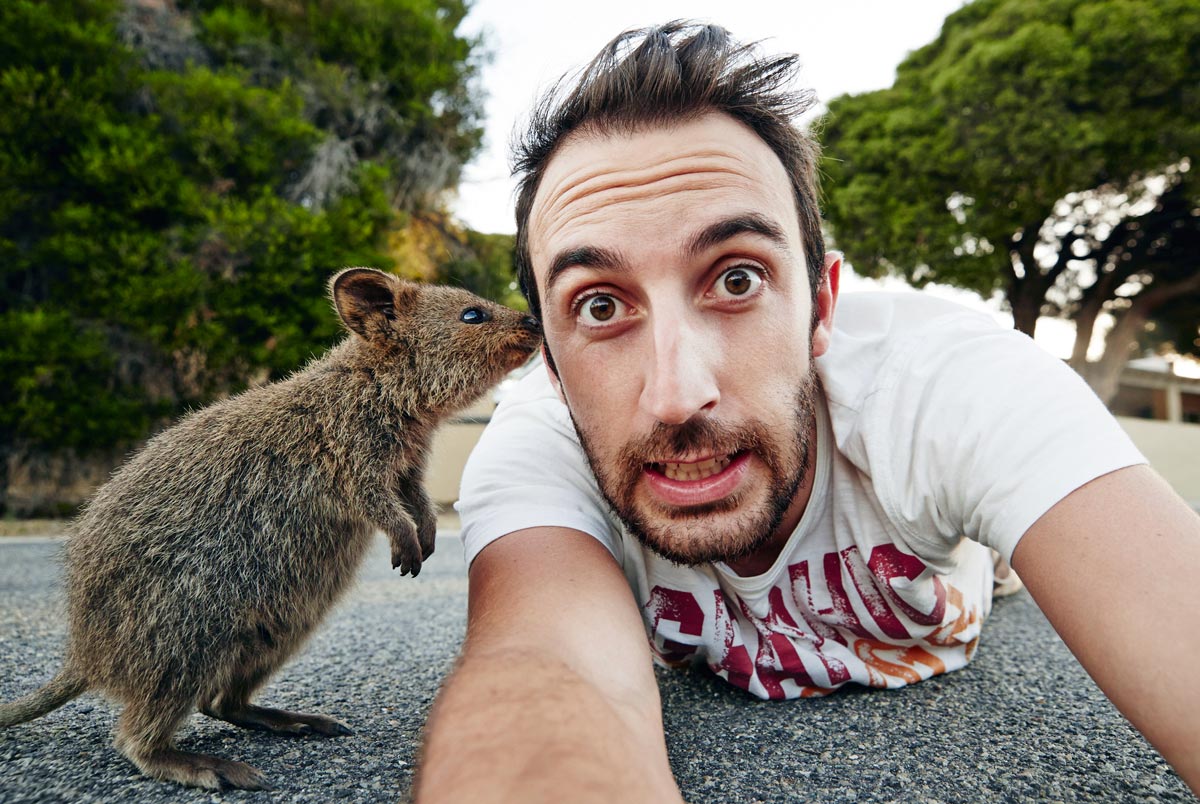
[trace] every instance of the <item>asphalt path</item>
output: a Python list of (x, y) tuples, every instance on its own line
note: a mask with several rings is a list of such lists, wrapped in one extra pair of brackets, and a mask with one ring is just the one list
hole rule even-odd
[[(981, 646), (969, 668), (897, 691), (845, 690), (825, 699), (763, 704), (701, 670), (659, 672), (671, 762), (684, 795), (692, 802), (954, 802), (1097, 801), (1182, 802), (1195, 800), (1162, 759), (1105, 699), (1059, 640), (1027, 594), (998, 601), (985, 630)], [(460, 541), (451, 536), (439, 539), (438, 550), (416, 580), (392, 575), (384, 542), (376, 542), (355, 587), (301, 654), (280, 672), (258, 699), (266, 705), (332, 714), (351, 724), (356, 734), (341, 738), (285, 738), (246, 731), (194, 714), (177, 735), (180, 747), (246, 761), (264, 772), (275, 786), (274, 792), (197, 791), (143, 778), (110, 744), (116, 708), (91, 693), (36, 721), (0, 731), (0, 802), (394, 802), (408, 799), (422, 725), (441, 682), (452, 666), (465, 627), (466, 581)], [(0, 538), (0, 699), (9, 700), (44, 682), (57, 669), (65, 634), (57, 539)]]

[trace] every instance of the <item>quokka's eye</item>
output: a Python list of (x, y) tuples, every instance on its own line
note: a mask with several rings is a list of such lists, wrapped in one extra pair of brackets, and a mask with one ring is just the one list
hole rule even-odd
[(478, 307), (469, 307), (464, 309), (460, 316), (461, 321), (468, 324), (481, 324), (491, 319), (490, 313), (485, 310)]

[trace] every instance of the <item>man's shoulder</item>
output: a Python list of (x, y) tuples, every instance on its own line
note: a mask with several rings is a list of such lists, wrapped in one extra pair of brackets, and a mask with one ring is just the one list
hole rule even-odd
[(883, 342), (891, 341), (910, 333), (927, 328), (946, 324), (949, 319), (960, 318), (965, 321), (986, 322), (993, 326), (998, 326), (987, 314), (952, 301), (926, 294), (909, 291), (868, 291), (843, 294), (839, 300), (834, 322), (834, 334), (859, 339), (876, 338)]
[(551, 398), (557, 399), (548, 371), (540, 354), (538, 354), (525, 365), (511, 373), (496, 389), (494, 397), (500, 405), (510, 405), (534, 402)]
[(911, 365), (919, 354), (935, 355), (963, 342), (973, 334), (993, 332), (1003, 329), (989, 315), (928, 294), (909, 292), (863, 292), (846, 294), (839, 299), (830, 350), (816, 361), (827, 398), (836, 412), (837, 408), (858, 408), (866, 398), (897, 379), (904, 366)]
[(531, 362), (514, 372), (499, 385), (492, 396), (498, 404), (491, 416), (491, 423), (530, 428), (541, 431), (549, 429), (573, 435), (574, 431), (569, 412), (559, 397), (543, 359), (539, 354)]
[(497, 403), (467, 466), (468, 471), (480, 458), (497, 452), (509, 457), (535, 445), (534, 453), (544, 454), (551, 441), (560, 445), (561, 457), (574, 456), (580, 449), (569, 411), (560, 399), (545, 364), (540, 357), (513, 373), (498, 386), (493, 396)]

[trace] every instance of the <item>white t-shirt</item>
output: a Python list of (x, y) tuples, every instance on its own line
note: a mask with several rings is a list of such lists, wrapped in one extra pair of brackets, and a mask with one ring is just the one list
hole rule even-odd
[(1001, 327), (984, 315), (921, 294), (862, 293), (840, 298), (830, 351), (816, 361), (825, 396), (818, 408), (818, 440), (813, 491), (807, 509), (773, 566), (761, 575), (743, 578), (721, 563), (684, 568), (659, 557), (627, 534), (598, 491), (565, 406), (558, 400), (544, 368), (533, 370), (498, 407), (465, 469), (458, 508), (468, 563), (490, 542), (519, 529), (551, 525), (583, 531), (601, 541), (622, 567), (640, 607), (656, 660), (666, 664), (702, 661), (724, 679), (764, 699), (822, 695), (848, 682), (891, 688), (960, 668), (970, 660), (991, 605), (992, 567), (988, 546), (1009, 559), (1019, 539), (1040, 516), (1074, 489), (1105, 473), (1146, 461), (1079, 376), (1019, 333)]

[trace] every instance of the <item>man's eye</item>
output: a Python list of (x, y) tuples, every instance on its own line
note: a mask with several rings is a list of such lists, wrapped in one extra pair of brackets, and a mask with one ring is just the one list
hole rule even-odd
[(719, 276), (715, 286), (716, 295), (725, 298), (745, 297), (754, 293), (761, 285), (763, 280), (759, 272), (753, 269), (742, 267), (735, 267), (726, 270)]
[(579, 307), (579, 314), (584, 323), (606, 323), (612, 319), (618, 314), (620, 302), (612, 296), (605, 294), (597, 294), (583, 300)]

